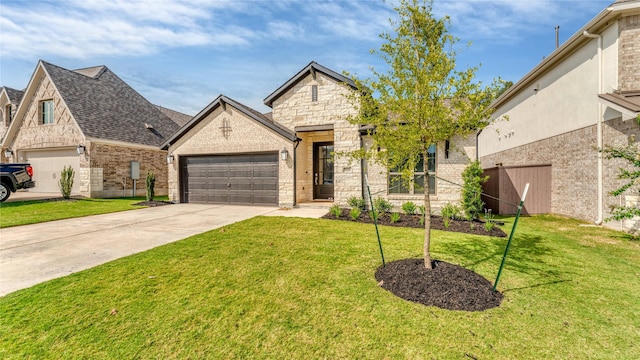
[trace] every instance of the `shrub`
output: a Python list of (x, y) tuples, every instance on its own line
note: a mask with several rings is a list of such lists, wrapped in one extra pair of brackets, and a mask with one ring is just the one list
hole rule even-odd
[(425, 215), (426, 209), (424, 205), (421, 205), (417, 207), (420, 215), (422, 215), (419, 220), (420, 224), (424, 226), (425, 219)]
[(341, 216), (342, 212), (342, 210), (338, 204), (334, 204), (330, 209), (330, 213), (335, 217), (338, 218)]
[(441, 211), (441, 215), (443, 219), (443, 223), (445, 228), (448, 228), (450, 224), (450, 220), (453, 219), (459, 219), (461, 216), (461, 210), (459, 206), (450, 203), (446, 203), (442, 208)]
[(397, 223), (400, 219), (401, 216), (400, 213), (396, 212), (392, 212), (394, 213), (391, 213), (390, 218), (391, 223)]
[(377, 221), (379, 214), (377, 212), (373, 211), (369, 211), (369, 215), (372, 220)]
[(352, 197), (350, 197), (347, 201), (348, 205), (353, 209), (357, 208), (361, 210), (364, 210), (365, 208), (365, 202), (363, 198), (359, 198), (354, 196)]
[(383, 198), (379, 197), (374, 200), (374, 204), (373, 205), (377, 212), (380, 214), (391, 212), (393, 208), (393, 206), (390, 202)]
[(64, 199), (69, 199), (71, 194), (72, 189), (74, 182), (74, 176), (75, 172), (71, 166), (65, 166), (61, 172), (61, 176), (59, 180), (59, 187), (62, 195)]
[(492, 210), (490, 209), (485, 209), (485, 217), (484, 215), (485, 220), (484, 227), (487, 232), (490, 232), (495, 226), (496, 225), (494, 221), (493, 220)]
[(358, 207), (354, 207), (350, 210), (350, 214), (351, 218), (355, 221), (356, 220), (360, 217), (362, 210)]
[(417, 209), (417, 208), (416, 204), (410, 201), (409, 201), (402, 204), (402, 209), (406, 214), (411, 215), (415, 213)]
[(481, 199), (482, 188), (482, 184), (488, 180), (488, 176), (482, 176), (483, 171), (478, 160), (469, 164), (462, 173), (462, 177), (464, 182), (462, 192), (462, 205), (466, 218), (472, 220), (480, 219), (478, 218), (483, 209), (484, 203)]
[(148, 171), (146, 178), (146, 197), (147, 201), (153, 201), (155, 193), (155, 175), (152, 171)]

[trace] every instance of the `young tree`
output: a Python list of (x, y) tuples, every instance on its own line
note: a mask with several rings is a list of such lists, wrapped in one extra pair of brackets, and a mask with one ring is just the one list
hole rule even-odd
[[(373, 78), (362, 81), (354, 80), (362, 91), (350, 98), (361, 111), (348, 119), (353, 124), (372, 124), (376, 130), (369, 132), (373, 139), (373, 146), (351, 154), (371, 159), (391, 169), (398, 169), (405, 182), (414, 182), (413, 172), (422, 157), (426, 163), (429, 146), (450, 139), (457, 135), (467, 135), (487, 125), (492, 111), (490, 105), (502, 87), (497, 80), (486, 88), (479, 82), (474, 82), (477, 67), (460, 70), (456, 67), (454, 46), (458, 40), (449, 33), (449, 18), (436, 19), (432, 13), (433, 1), (421, 0), (401, 0), (396, 10), (398, 18), (390, 21), (396, 31), (380, 35), (384, 42), (379, 51), (374, 51), (389, 65), (386, 74), (373, 70)], [(432, 269), (432, 263), (430, 253), (431, 229), (430, 216), (431, 212), (428, 186), (424, 186), (425, 219), (424, 258), (425, 268)], [(429, 184), (426, 178), (424, 184)]]
[(483, 211), (484, 203), (481, 198), (482, 190), (482, 184), (488, 180), (489, 176), (482, 176), (483, 172), (479, 161), (476, 160), (470, 163), (465, 169), (462, 174), (463, 183), (462, 194), (462, 205), (466, 218), (470, 221), (477, 220), (482, 212)]

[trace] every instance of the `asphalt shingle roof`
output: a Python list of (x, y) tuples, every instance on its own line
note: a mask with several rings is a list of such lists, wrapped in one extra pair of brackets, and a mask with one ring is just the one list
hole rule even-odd
[(42, 61), (44, 67), (85, 136), (107, 140), (111, 140), (155, 146), (159, 146), (181, 127), (123, 81), (105, 66), (95, 67), (73, 71)]
[(12, 103), (20, 103), (21, 100), (24, 94), (24, 91), (20, 90), (18, 90), (8, 87), (5, 86), (3, 87), (6, 92), (9, 99)]

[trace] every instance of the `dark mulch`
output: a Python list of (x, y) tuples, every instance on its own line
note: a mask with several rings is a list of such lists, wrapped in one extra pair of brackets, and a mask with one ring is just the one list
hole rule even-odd
[(491, 282), (474, 272), (460, 266), (441, 261), (433, 261), (434, 269), (428, 271), (424, 266), (424, 259), (404, 259), (389, 263), (377, 270), (375, 276), (381, 287), (406, 300), (429, 306), (434, 306), (451, 310), (480, 311), (500, 306), (503, 297), (501, 293), (494, 291)]
[[(479, 235), (485, 235), (497, 237), (507, 237), (506, 233), (496, 225), (490, 232), (487, 232), (482, 221), (475, 221), (471, 223), (465, 220), (451, 220), (448, 228), (445, 228), (443, 220), (441, 216), (431, 215), (431, 228), (437, 230), (449, 231), (456, 232)], [(381, 225), (401, 227), (424, 228), (424, 225), (420, 224), (420, 215), (413, 215), (401, 214), (399, 222), (393, 223), (390, 220), (390, 214), (381, 214), (378, 219), (378, 224)], [(323, 216), (324, 219), (329, 219), (349, 221), (354, 221), (364, 223), (373, 223), (373, 221), (367, 212), (363, 212), (357, 220), (353, 220), (350, 215), (350, 209), (342, 209), (342, 215), (337, 218), (330, 213)]]
[(170, 205), (174, 203), (167, 201), (161, 201), (153, 200), (151, 201), (147, 201), (139, 202), (132, 205), (142, 206), (155, 207), (159, 206)]

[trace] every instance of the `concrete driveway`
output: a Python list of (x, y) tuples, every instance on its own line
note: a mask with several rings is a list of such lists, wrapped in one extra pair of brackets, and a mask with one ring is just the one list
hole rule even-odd
[(286, 211), (271, 207), (260, 207), (217, 205), (183, 204), (172, 205), (108, 214), (0, 229), (0, 296), (46, 281), (99, 265), (121, 257), (140, 252), (259, 215), (279, 216), (321, 217), (327, 209), (295, 209)]

